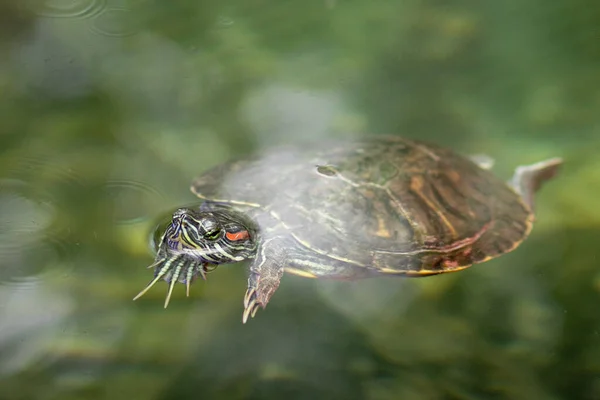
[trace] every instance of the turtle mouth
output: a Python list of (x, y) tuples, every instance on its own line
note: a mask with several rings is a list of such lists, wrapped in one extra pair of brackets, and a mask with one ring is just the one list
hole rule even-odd
[(179, 282), (186, 285), (186, 296), (189, 297), (190, 286), (199, 276), (206, 281), (206, 275), (215, 270), (217, 266), (196, 258), (192, 258), (185, 252), (181, 252), (162, 257), (158, 256), (154, 263), (146, 268), (155, 268), (154, 277), (150, 283), (139, 293), (134, 297), (134, 301), (141, 297), (161, 279), (165, 280), (169, 285), (169, 287), (165, 301), (164, 308), (168, 307), (175, 283)]

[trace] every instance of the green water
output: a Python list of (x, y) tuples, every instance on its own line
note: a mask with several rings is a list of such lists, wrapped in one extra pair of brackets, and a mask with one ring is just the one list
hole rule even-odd
[[(426, 1), (288, 0), (202, 1), (168, 0), (5, 0), (0, 3), (0, 400), (59, 399), (424, 399), (600, 399), (600, 90), (599, 4), (590, 0)], [(351, 283), (309, 280), (287, 274), (267, 309), (245, 325), (240, 322), (247, 275), (244, 263), (221, 268), (193, 286), (189, 299), (178, 285), (168, 309), (162, 309), (167, 287), (162, 282), (137, 302), (131, 300), (152, 278), (148, 236), (158, 215), (195, 199), (188, 189), (192, 178), (211, 166), (271, 145), (294, 143), (300, 145), (325, 138), (339, 140), (381, 132), (434, 141), (466, 154), (485, 153), (496, 159), (495, 172), (507, 179), (515, 166), (557, 156), (565, 158), (564, 170), (538, 196), (538, 220), (529, 239), (513, 253), (458, 273), (417, 280), (377, 279)]]

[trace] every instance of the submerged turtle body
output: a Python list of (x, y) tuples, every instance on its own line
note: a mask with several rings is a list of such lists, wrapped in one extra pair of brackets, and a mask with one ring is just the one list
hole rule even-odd
[(460, 270), (513, 250), (528, 236), (534, 219), (533, 195), (542, 182), (555, 174), (562, 160), (554, 159), (517, 169), (511, 183), (505, 182), (471, 159), (436, 145), (394, 136), (377, 136), (319, 149), (277, 149), (255, 158), (225, 163), (206, 172), (192, 182), (191, 191), (205, 201), (201, 207), (177, 210), (158, 250), (155, 282), (161, 278), (173, 283), (177, 280), (189, 284), (193, 277), (218, 264), (251, 259), (249, 284), (245, 300), (244, 323), (260, 306), (265, 307), (276, 288), (284, 271), (306, 277), (354, 279), (383, 274), (407, 276), (425, 276)]
[[(281, 224), (295, 240), (298, 250), (310, 252), (323, 261), (313, 265), (286, 266), (291, 272), (326, 277), (336, 273), (349, 277), (358, 274), (378, 272), (414, 275), (426, 275), (464, 267), (511, 250), (528, 234), (533, 218), (531, 210), (506, 183), (467, 159), (445, 149), (392, 137), (385, 137), (357, 142), (313, 155), (291, 150), (278, 152), (254, 161), (239, 161), (219, 166), (194, 180), (191, 189), (201, 199), (231, 204), (258, 219), (264, 229)], [(329, 267), (341, 262), (349, 264), (340, 270)]]

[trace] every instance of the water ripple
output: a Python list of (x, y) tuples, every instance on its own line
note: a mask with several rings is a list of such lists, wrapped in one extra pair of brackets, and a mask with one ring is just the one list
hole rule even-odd
[(89, 28), (94, 32), (105, 36), (116, 37), (122, 37), (131, 36), (137, 33), (139, 27), (132, 17), (133, 14), (131, 10), (127, 8), (115, 7), (110, 7), (105, 9), (94, 17)]
[(24, 290), (37, 288), (40, 281), (48, 281), (51, 277), (66, 274), (73, 268), (72, 263), (66, 262), (67, 242), (58, 236), (46, 235), (40, 235), (31, 240), (20, 240), (15, 243), (15, 239), (19, 239), (19, 236), (13, 237), (12, 245), (3, 244), (0, 248), (0, 286), (14, 286)]
[(88, 18), (96, 15), (106, 8), (106, 0), (28, 0), (26, 4), (34, 13), (42, 17), (53, 18)]
[(0, 183), (0, 283), (16, 284), (29, 287), (33, 282), (41, 279), (46, 272), (58, 270), (57, 266), (62, 266), (62, 257), (65, 253), (65, 244), (61, 242), (60, 237), (48, 231), (55, 218), (55, 210), (52, 204), (44, 200), (37, 199), (31, 195), (31, 190), (26, 182), (13, 179), (2, 179)]
[(105, 185), (113, 204), (113, 221), (118, 224), (130, 224), (139, 222), (147, 219), (149, 215), (154, 215), (156, 209), (160, 209), (163, 199), (162, 194), (151, 186), (141, 182), (130, 180), (112, 180)]
[(34, 189), (38, 181), (40, 187), (61, 185), (66, 184), (72, 186), (80, 185), (83, 180), (69, 165), (60, 165), (61, 161), (47, 159), (43, 157), (29, 156), (23, 157), (5, 158), (2, 168), (3, 176), (14, 179), (13, 185), (20, 186), (21, 191), (39, 192), (41, 189)]

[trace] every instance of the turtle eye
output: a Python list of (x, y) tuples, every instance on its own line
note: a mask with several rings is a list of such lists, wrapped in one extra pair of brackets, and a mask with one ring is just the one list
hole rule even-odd
[(222, 230), (220, 225), (216, 219), (212, 216), (208, 216), (199, 221), (199, 225), (201, 229), (203, 238), (207, 240), (215, 240), (219, 238)]
[(215, 240), (219, 238), (221, 234), (221, 230), (213, 230), (215, 231), (210, 231), (205, 233), (204, 238), (210, 240)]

